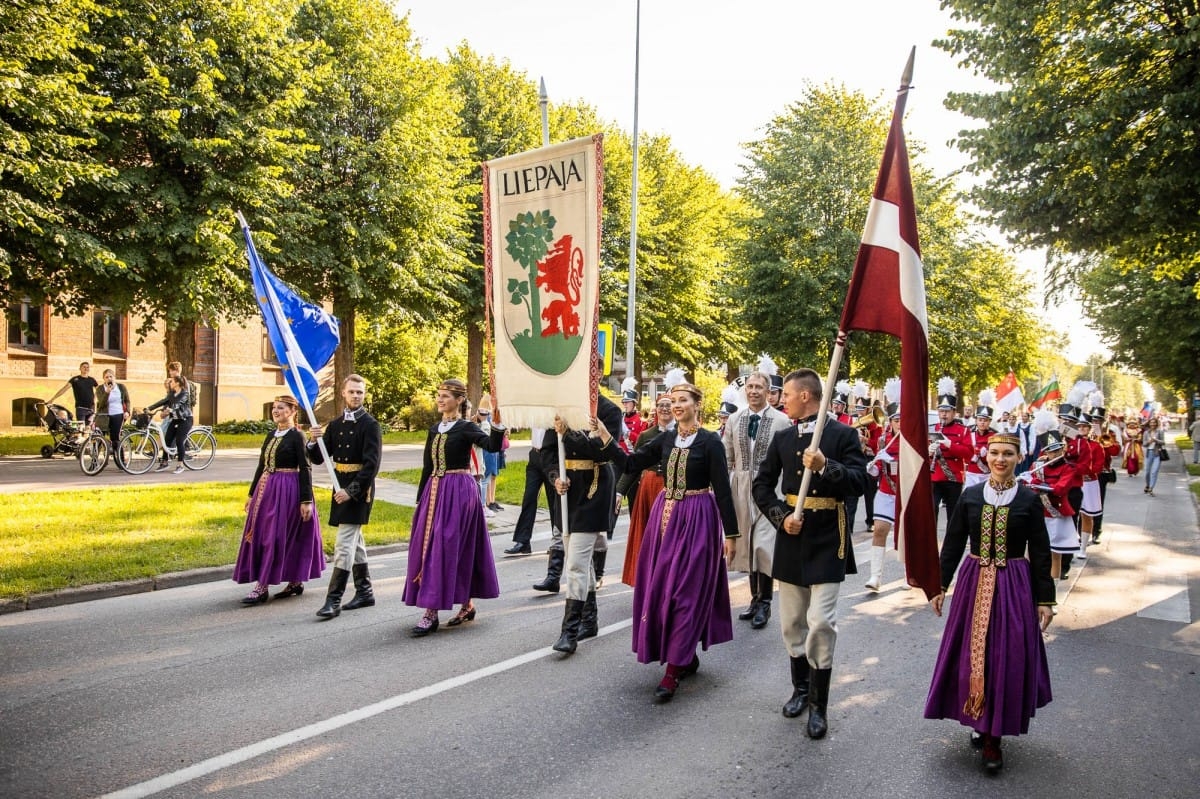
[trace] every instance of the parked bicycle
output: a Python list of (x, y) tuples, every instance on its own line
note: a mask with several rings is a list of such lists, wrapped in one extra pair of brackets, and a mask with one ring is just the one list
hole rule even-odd
[[(176, 454), (176, 447), (166, 445), (165, 430), (171, 419), (153, 421), (148, 413), (142, 412), (135, 415), (133, 428), (124, 430), (119, 441), (116, 463), (125, 472), (139, 475), (150, 471), (161, 458), (168, 459)], [(183, 464), (188, 470), (197, 471), (205, 469), (211, 464), (215, 456), (216, 442), (211, 426), (199, 425), (192, 428), (186, 440), (186, 449)]]
[(51, 435), (52, 443), (41, 447), (42, 458), (52, 458), (56, 453), (78, 459), (81, 470), (91, 477), (103, 471), (107, 464), (110, 448), (108, 441), (91, 421), (73, 420), (69, 411), (62, 406), (38, 400), (34, 406), (41, 422)]

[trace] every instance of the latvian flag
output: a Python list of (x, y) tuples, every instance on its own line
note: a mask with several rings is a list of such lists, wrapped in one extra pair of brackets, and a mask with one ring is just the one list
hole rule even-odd
[(913, 58), (911, 54), (895, 109), (841, 321), (838, 341), (845, 342), (846, 333), (857, 330), (885, 333), (901, 339), (901, 417), (899, 471), (899, 493), (896, 499), (897, 540), (901, 542), (909, 585), (921, 588), (929, 599), (941, 592), (940, 574), (928, 454), (927, 399), (928, 377), (928, 330), (923, 264), (921, 260), (910, 172), (902, 123), (903, 112), (912, 72)]

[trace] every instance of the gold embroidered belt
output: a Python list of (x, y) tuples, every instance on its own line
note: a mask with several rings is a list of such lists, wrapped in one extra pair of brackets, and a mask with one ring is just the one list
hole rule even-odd
[(439, 477), (449, 474), (470, 474), (470, 470), (466, 469), (447, 469), (434, 472), (434, 476)]
[(268, 474), (279, 473), (298, 473), (300, 468), (270, 468), (266, 470)]
[(586, 496), (587, 500), (593, 498), (596, 493), (598, 488), (600, 467), (608, 464), (610, 462), (602, 461), (566, 459), (564, 465), (567, 471), (593, 471), (592, 481)]
[[(841, 503), (840, 501), (834, 498), (824, 497), (805, 497), (803, 510), (836, 510)], [(798, 500), (798, 495), (794, 494), (789, 494), (785, 496), (785, 502), (790, 506), (794, 508)]]
[(362, 470), (364, 464), (358, 463), (335, 463), (334, 466), (335, 471), (345, 473), (356, 472)]

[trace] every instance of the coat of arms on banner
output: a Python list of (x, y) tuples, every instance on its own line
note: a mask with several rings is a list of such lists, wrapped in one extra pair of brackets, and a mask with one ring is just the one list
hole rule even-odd
[(592, 355), (596, 345), (599, 302), (599, 249), (603, 188), (602, 136), (598, 134), (486, 162), (483, 172), (485, 192), (484, 221), (485, 269), (488, 305), (486, 319), (493, 344), (492, 392), (502, 408), (504, 421), (515, 426), (549, 426), (558, 414), (577, 427), (587, 424), (599, 375), (592, 372)]
[[(510, 299), (503, 313), (504, 329), (518, 355), (525, 364), (544, 374), (559, 375), (573, 363), (583, 342), (579, 309), (584, 269), (584, 252), (574, 241), (579, 232), (556, 234), (557, 220), (548, 209), (519, 213), (507, 222), (508, 232), (505, 238), (505, 250), (513, 259), (502, 264), (505, 289)], [(569, 166), (564, 181), (571, 180), (573, 167)]]

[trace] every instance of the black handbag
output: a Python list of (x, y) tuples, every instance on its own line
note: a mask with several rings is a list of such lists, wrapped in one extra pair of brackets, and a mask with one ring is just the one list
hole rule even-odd
[(1164, 445), (1161, 445), (1158, 447), (1160, 460), (1164, 462), (1169, 461), (1170, 459), (1168, 448)]

